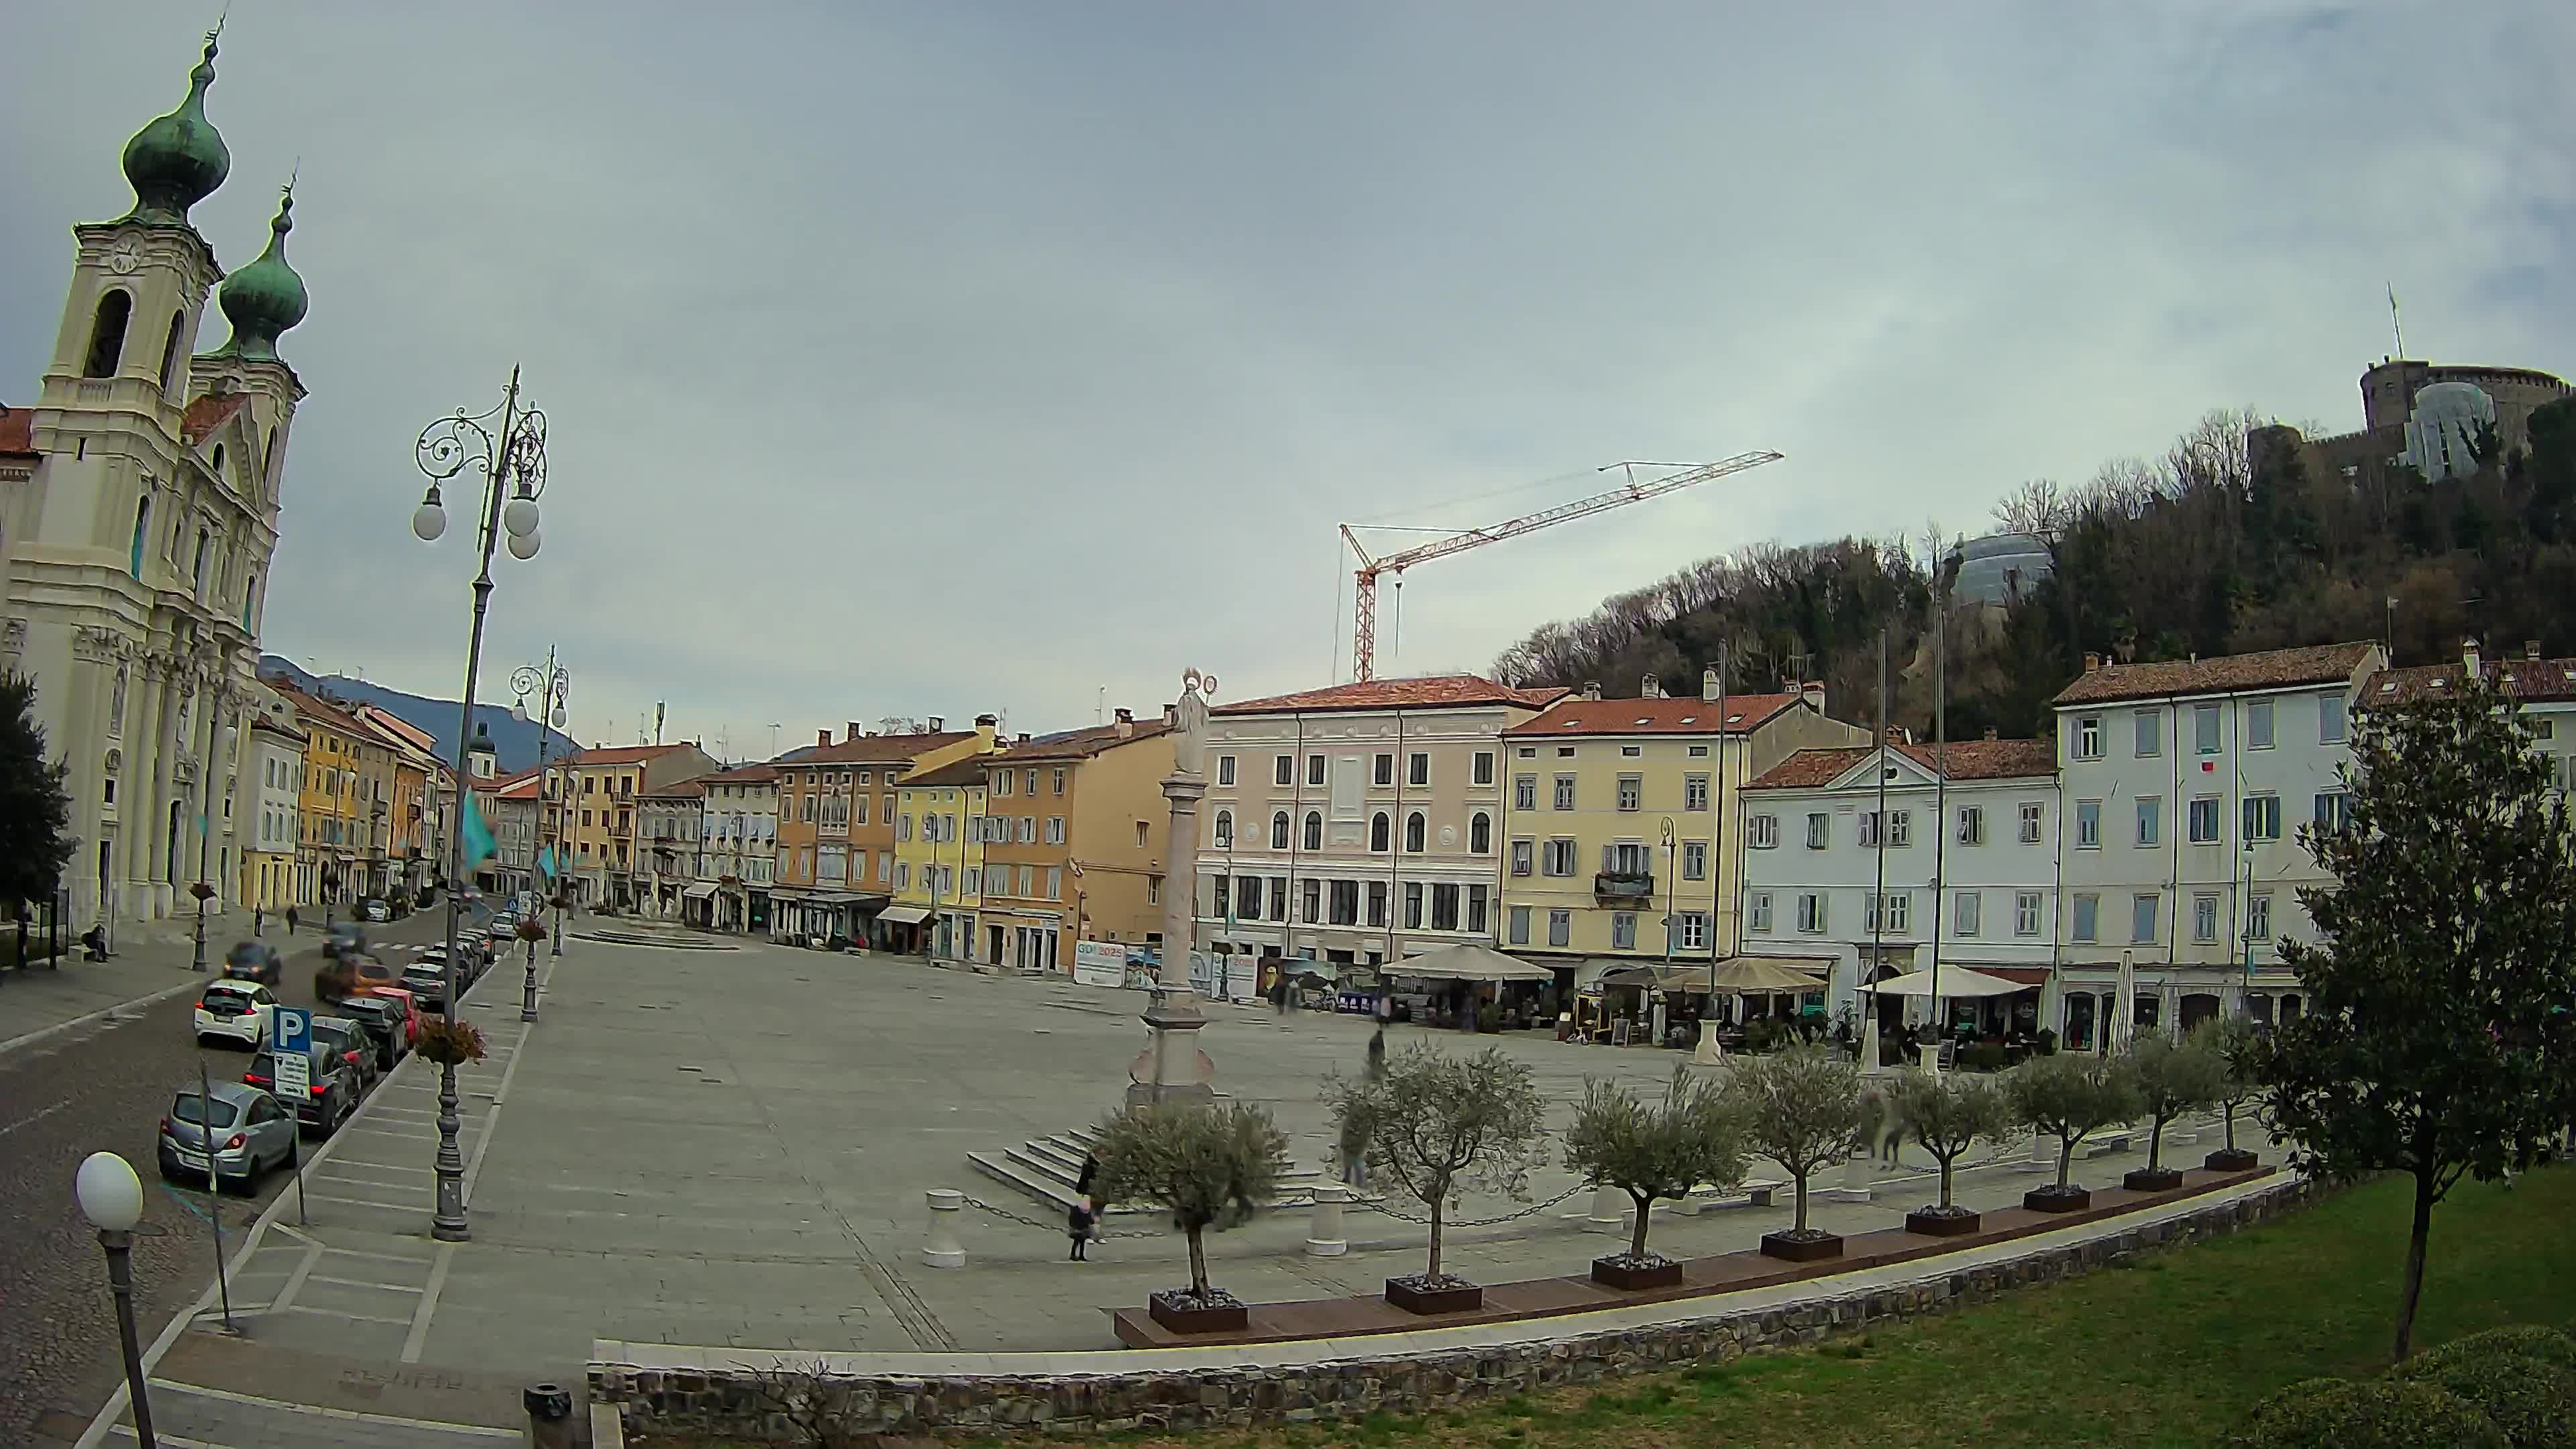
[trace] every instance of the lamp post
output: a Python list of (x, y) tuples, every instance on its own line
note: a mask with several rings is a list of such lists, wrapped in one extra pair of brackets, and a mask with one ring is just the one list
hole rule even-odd
[[(134, 1316), (130, 1252), (134, 1229), (141, 1220), (144, 1202), (142, 1185), (132, 1167), (114, 1152), (102, 1151), (91, 1154), (76, 1171), (75, 1196), (82, 1214), (96, 1230), (107, 1259), (110, 1282), (115, 1304), (135, 1434), (143, 1449), (155, 1449), (156, 1441), (149, 1411), (147, 1385)], [(207, 1146), (212, 1150), (212, 1132), (207, 1129)]]
[[(557, 664), (557, 652), (552, 646), (544, 669), (529, 664), (514, 670), (510, 681), (517, 701), (513, 712), (523, 721), (530, 718), (526, 703), (532, 694), (541, 700), (535, 717), (540, 727), (540, 746), (538, 758), (539, 812), (538, 847), (546, 849), (545, 819), (553, 798), (546, 763), (552, 732), (568, 723), (568, 672)], [(564, 862), (559, 849), (552, 857), (554, 864), (547, 892), (556, 907), (555, 929), (551, 934), (551, 956), (561, 958), (561, 902)], [(533, 943), (528, 947), (521, 1020), (536, 1020), (535, 953)], [(539, 900), (537, 915), (542, 918), (545, 900)]]
[[(471, 586), (473, 599), (455, 767), (461, 780), (471, 777), (469, 752), (484, 628), (491, 591), (493, 550), (506, 533), (510, 555), (523, 561), (535, 557), (541, 542), (538, 500), (546, 484), (546, 415), (519, 403), (519, 370), (514, 367), (500, 407), (478, 414), (456, 413), (425, 426), (416, 442), (415, 463), (431, 481), (411, 520), (416, 538), (435, 542), (446, 529), (440, 484), (472, 468), (483, 473), (484, 490), (478, 517), (479, 570)], [(432, 1237), (444, 1242), (470, 1238), (464, 1204), (455, 1063), (441, 1063)], [(444, 998), (451, 1017), (461, 1009), (458, 991), (460, 892), (452, 888), (447, 894)], [(449, 843), (448, 872), (451, 882), (461, 882), (465, 874), (461, 828)]]
[(1212, 1101), (1214, 1088), (1198, 1069), (1197, 1032), (1206, 1022), (1197, 1008), (1189, 972), (1189, 956), (1194, 945), (1196, 825), (1198, 803), (1208, 789), (1200, 764), (1208, 697), (1216, 686), (1215, 676), (1191, 668), (1183, 675), (1183, 691), (1175, 711), (1174, 772), (1159, 783), (1169, 805), (1161, 960), (1149, 1007), (1142, 1018), (1150, 1033), (1149, 1045), (1130, 1070), (1129, 1105), (1161, 1105), (1167, 1101)]

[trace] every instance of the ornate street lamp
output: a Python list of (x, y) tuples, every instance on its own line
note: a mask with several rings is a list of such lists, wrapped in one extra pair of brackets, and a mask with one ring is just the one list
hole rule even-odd
[[(536, 718), (540, 728), (540, 748), (538, 758), (538, 850), (546, 851), (546, 818), (553, 799), (545, 762), (553, 731), (568, 723), (568, 672), (556, 663), (556, 650), (550, 647), (548, 661), (542, 669), (530, 664), (514, 670), (510, 681), (517, 701), (513, 713), (524, 722), (531, 718), (527, 702), (532, 695), (540, 697)], [(542, 917), (545, 900), (552, 899), (557, 908), (550, 955), (562, 957), (561, 880), (564, 868), (559, 814), (557, 840), (546, 896), (537, 903), (536, 916)], [(523, 985), (522, 1021), (537, 1020), (534, 942), (531, 938), (525, 952), (525, 979)]]
[[(460, 411), (424, 427), (416, 443), (415, 463), (431, 481), (411, 520), (414, 534), (425, 543), (441, 537), (446, 523), (440, 485), (471, 469), (483, 474), (483, 495), (478, 513), (479, 571), (472, 584), (473, 601), (455, 766), (460, 784), (471, 779), (470, 746), (484, 627), (493, 583), (491, 567), (494, 548), (505, 536), (510, 555), (523, 561), (535, 557), (540, 547), (538, 499), (546, 486), (546, 415), (519, 403), (519, 370), (514, 367), (500, 407), (476, 415)], [(471, 1237), (464, 1204), (455, 1062), (441, 1063), (433, 1238), (459, 1242)], [(446, 1012), (452, 1021), (461, 1011), (458, 980), (461, 886), (465, 876), (461, 827), (448, 843), (449, 860), (444, 963)]]
[[(115, 1302), (135, 1436), (143, 1449), (152, 1449), (156, 1442), (150, 1415), (146, 1374), (142, 1363), (134, 1314), (130, 1253), (134, 1230), (142, 1219), (144, 1200), (142, 1185), (130, 1164), (113, 1152), (99, 1150), (85, 1159), (76, 1172), (75, 1191), (80, 1210), (96, 1231), (107, 1259), (111, 1289)], [(215, 1144), (212, 1127), (201, 1128), (211, 1169)], [(210, 1115), (200, 1110), (201, 1123)]]

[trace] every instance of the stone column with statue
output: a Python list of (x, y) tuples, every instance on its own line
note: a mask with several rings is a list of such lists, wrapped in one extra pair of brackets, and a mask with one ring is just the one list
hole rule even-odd
[(1198, 804), (1208, 788), (1201, 764), (1208, 707), (1217, 679), (1194, 668), (1184, 672), (1182, 693), (1175, 708), (1173, 772), (1159, 783), (1169, 805), (1160, 964), (1149, 1007), (1142, 1018), (1150, 1033), (1147, 1048), (1130, 1066), (1129, 1106), (1213, 1101), (1213, 1063), (1197, 1045), (1203, 1021), (1191, 982), (1189, 961), (1195, 944), (1196, 858), (1198, 847)]

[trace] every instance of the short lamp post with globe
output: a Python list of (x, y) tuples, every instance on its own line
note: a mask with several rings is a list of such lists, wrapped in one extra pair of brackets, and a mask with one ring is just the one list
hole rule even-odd
[[(547, 817), (555, 801), (545, 762), (554, 731), (568, 723), (568, 672), (556, 663), (556, 650), (551, 647), (545, 667), (522, 666), (512, 672), (511, 685), (516, 700), (512, 714), (524, 723), (532, 719), (528, 702), (532, 695), (540, 699), (534, 718), (539, 726), (538, 778), (539, 784), (537, 847), (541, 853), (547, 851)], [(551, 955), (561, 957), (561, 882), (564, 866), (558, 829), (544, 896), (539, 898), (528, 920), (541, 922), (549, 899), (557, 905)], [(534, 936), (526, 936), (522, 1021), (537, 1020)]]
[[(416, 443), (416, 464), (431, 481), (412, 518), (412, 530), (422, 542), (435, 542), (447, 526), (440, 485), (471, 469), (483, 473), (483, 495), (478, 513), (479, 570), (472, 584), (472, 609), (455, 765), (458, 780), (470, 780), (474, 709), (488, 601), (494, 587), (491, 556), (505, 535), (510, 556), (525, 561), (540, 552), (539, 499), (546, 485), (546, 414), (520, 403), (519, 370), (514, 367), (501, 405), (481, 414), (454, 413), (424, 427)], [(461, 1241), (471, 1237), (464, 1204), (455, 1062), (441, 1063), (432, 1237), (442, 1241)], [(447, 909), (444, 999), (452, 1018), (461, 1008), (457, 979), (462, 881), (466, 878), (461, 828), (449, 842)]]
[(134, 1231), (142, 1217), (144, 1202), (142, 1185), (132, 1166), (116, 1153), (99, 1150), (84, 1160), (76, 1172), (75, 1195), (80, 1210), (96, 1231), (107, 1259), (110, 1284), (114, 1298), (135, 1436), (144, 1449), (152, 1449), (156, 1442), (150, 1416), (145, 1370), (142, 1361), (134, 1313), (130, 1254)]

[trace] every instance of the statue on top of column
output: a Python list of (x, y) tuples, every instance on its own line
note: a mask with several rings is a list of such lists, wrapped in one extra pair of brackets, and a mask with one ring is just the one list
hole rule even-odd
[(1209, 712), (1207, 700), (1216, 687), (1216, 676), (1191, 667), (1183, 675), (1183, 692), (1176, 705), (1174, 745), (1176, 774), (1191, 775), (1200, 773), (1205, 724)]

